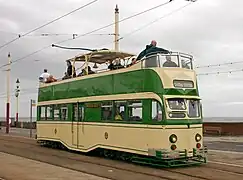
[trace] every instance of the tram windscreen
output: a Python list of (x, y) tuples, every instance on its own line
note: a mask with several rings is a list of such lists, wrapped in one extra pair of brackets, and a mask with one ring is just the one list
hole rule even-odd
[(168, 104), (170, 109), (173, 110), (186, 110), (185, 100), (181, 98), (172, 98), (168, 99)]
[[(176, 98), (168, 98), (167, 101), (170, 109), (169, 112), (171, 118), (177, 118), (173, 116), (171, 116), (175, 113), (179, 113), (178, 111), (179, 109), (182, 114), (187, 113), (188, 118), (196, 118), (200, 117), (200, 100), (196, 99), (192, 99)], [(186, 116), (182, 117), (180, 118), (186, 118), (184, 117)]]
[(187, 100), (188, 108), (188, 117), (191, 118), (199, 117), (200, 115), (200, 104), (199, 100), (195, 100), (189, 99)]

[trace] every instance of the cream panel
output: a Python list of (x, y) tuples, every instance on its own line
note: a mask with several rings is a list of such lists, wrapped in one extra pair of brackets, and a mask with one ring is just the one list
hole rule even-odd
[(77, 98), (66, 99), (58, 100), (48, 101), (38, 102), (38, 106), (54, 104), (68, 103), (85, 102), (99, 101), (110, 100), (115, 100), (132, 99), (144, 99), (149, 98), (158, 100), (161, 104), (162, 102), (162, 101), (160, 97), (156, 94), (151, 92), (146, 92), (148, 93), (138, 93), (124, 94), (114, 95), (96, 96), (87, 97)]
[[(191, 150), (196, 147), (195, 135), (198, 133), (202, 135), (202, 125), (191, 126), (191, 129), (187, 129), (187, 126), (169, 126), (165, 127), (159, 126), (154, 126), (140, 125), (140, 128), (136, 128), (136, 125), (124, 127), (122, 126), (127, 126), (120, 124), (116, 127), (109, 126), (101, 126), (90, 123), (91, 124), (81, 124), (78, 126), (73, 126), (76, 130), (72, 131), (72, 123), (58, 124), (57, 125), (49, 123), (45, 124), (41, 123), (42, 124), (38, 123), (38, 130), (37, 128), (38, 139), (43, 139), (47, 138), (59, 140), (66, 144), (70, 149), (74, 149), (86, 152), (96, 148), (101, 147), (119, 150), (146, 155), (149, 148), (164, 149), (170, 149), (171, 144), (169, 141), (169, 136), (174, 133), (178, 136), (178, 140), (175, 144), (177, 145), (177, 150), (185, 150), (183, 149)], [(56, 126), (59, 132), (55, 135), (53, 132), (53, 128), (54, 130)], [(108, 139), (105, 138), (105, 133), (108, 133)], [(79, 142), (79, 146), (77, 146), (76, 142)], [(203, 139), (199, 142), (202, 143)]]
[(190, 80), (194, 82), (194, 90), (196, 87), (196, 76), (195, 71), (190, 70), (181, 68), (155, 68), (154, 70), (158, 73), (163, 83), (164, 88), (174, 88), (173, 81), (174, 79), (181, 80)]

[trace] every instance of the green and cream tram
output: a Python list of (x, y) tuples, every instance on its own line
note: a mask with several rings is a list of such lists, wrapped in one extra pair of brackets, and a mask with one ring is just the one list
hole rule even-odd
[(104, 64), (108, 61), (124, 62), (122, 68), (111, 70), (107, 69), (91, 74), (59, 81), (52, 83), (41, 83), (39, 87), (38, 101), (37, 138), (38, 142), (45, 143), (60, 143), (69, 149), (84, 152), (99, 151), (108, 156), (118, 156), (137, 162), (167, 166), (189, 165), (194, 164), (206, 163), (206, 150), (203, 144), (202, 119), (202, 111), (197, 84), (196, 74), (193, 69), (192, 56), (181, 53), (172, 53), (168, 55), (159, 53), (150, 55), (131, 65), (126, 65), (126, 61), (133, 58), (133, 54), (108, 50), (102, 50), (73, 57), (71, 61), (75, 64), (83, 61), (86, 69), (90, 63), (100, 64)]

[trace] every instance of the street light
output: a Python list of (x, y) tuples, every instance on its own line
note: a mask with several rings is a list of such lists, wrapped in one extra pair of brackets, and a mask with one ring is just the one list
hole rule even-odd
[(16, 100), (16, 126), (17, 126), (19, 115), (18, 113), (19, 109), (19, 95), (20, 91), (19, 86), (20, 82), (18, 78), (17, 77), (16, 84), (15, 94)]
[(6, 134), (10, 133), (9, 132), (10, 114), (10, 79), (11, 63), (11, 56), (9, 52), (8, 57), (8, 62), (7, 77), (7, 82), (6, 80), (7, 86), (7, 95), (6, 110)]

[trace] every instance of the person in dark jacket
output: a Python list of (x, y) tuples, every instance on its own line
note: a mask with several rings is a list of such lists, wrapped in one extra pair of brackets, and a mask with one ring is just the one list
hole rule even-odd
[(145, 49), (138, 55), (137, 60), (139, 60), (143, 58), (143, 57), (149, 55), (147, 54), (151, 55), (151, 54), (160, 52), (165, 54), (169, 54), (171, 52), (167, 50), (164, 50), (166, 49), (156, 47), (157, 43), (155, 40), (152, 40), (150, 45), (146, 45), (146, 49)]
[(67, 77), (71, 78), (72, 76), (72, 71), (73, 73), (73, 77), (76, 77), (76, 74), (75, 67), (73, 67), (70, 61), (70, 60), (65, 61), (67, 62), (67, 75), (66, 73)]

